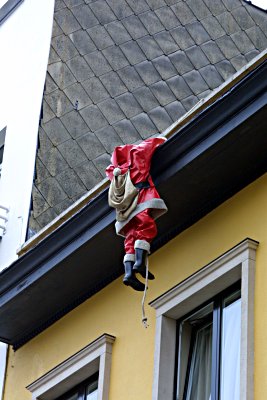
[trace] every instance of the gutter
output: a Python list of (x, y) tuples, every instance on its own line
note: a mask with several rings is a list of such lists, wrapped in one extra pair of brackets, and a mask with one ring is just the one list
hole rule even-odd
[[(247, 76), (265, 61), (267, 60), (267, 49), (266, 49), (230, 78), (221, 85), (208, 96), (200, 101), (190, 110), (183, 116), (164, 131), (161, 134), (168, 139), (169, 139), (179, 132), (183, 128), (191, 122), (198, 115), (213, 105)], [(17, 255), (20, 257), (32, 249), (47, 237), (68, 221), (72, 217), (82, 210), (89, 203), (103, 192), (109, 187), (110, 181), (106, 178), (105, 178), (91, 190), (79, 199), (50, 223), (42, 229), (35, 235), (21, 246), (17, 251)]]

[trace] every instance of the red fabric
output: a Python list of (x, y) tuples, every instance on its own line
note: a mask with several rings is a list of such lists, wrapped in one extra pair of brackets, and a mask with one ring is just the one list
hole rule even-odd
[(147, 209), (134, 216), (124, 228), (126, 235), (124, 243), (125, 251), (126, 254), (135, 254), (134, 244), (136, 240), (144, 240), (150, 243), (154, 238), (157, 234), (157, 229), (156, 224), (154, 220), (150, 215), (150, 211), (151, 210)]
[(165, 138), (150, 138), (137, 145), (130, 145), (119, 146), (115, 148), (111, 158), (112, 165), (107, 166), (106, 173), (111, 181), (113, 178), (113, 172), (115, 168), (119, 167), (124, 175), (130, 167), (130, 176), (133, 183), (134, 184), (148, 180), (151, 187), (146, 189), (141, 189), (138, 196), (138, 204), (154, 198), (160, 198), (158, 193), (149, 174), (152, 156), (157, 148), (159, 146), (165, 142)]

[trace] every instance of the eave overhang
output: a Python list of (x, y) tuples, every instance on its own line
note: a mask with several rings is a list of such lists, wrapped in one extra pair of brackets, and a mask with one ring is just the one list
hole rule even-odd
[[(159, 192), (169, 208), (169, 212), (158, 221), (158, 235), (152, 246), (152, 253), (243, 188), (266, 172), (267, 168), (266, 150), (267, 146), (267, 63), (266, 59), (216, 101), (197, 115), (166, 142), (155, 154), (152, 165), (152, 175)], [(118, 277), (123, 273), (122, 263), (123, 253), (122, 239), (115, 235), (114, 229), (115, 213), (108, 207), (107, 196), (107, 188), (94, 198), (76, 214), (0, 274), (0, 340), (10, 344), (17, 348), (29, 340)]]

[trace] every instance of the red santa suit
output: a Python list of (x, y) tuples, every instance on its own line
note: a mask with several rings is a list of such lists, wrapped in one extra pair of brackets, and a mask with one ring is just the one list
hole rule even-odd
[(113, 177), (114, 168), (119, 168), (121, 174), (125, 174), (129, 170), (132, 183), (138, 188), (139, 187), (138, 199), (136, 207), (125, 221), (121, 222), (117, 221), (115, 225), (117, 234), (125, 237), (125, 252), (126, 254), (125, 261), (134, 261), (135, 248), (140, 248), (149, 251), (151, 242), (157, 233), (157, 229), (155, 220), (168, 210), (164, 202), (160, 197), (155, 187), (150, 174), (151, 159), (157, 147), (167, 140), (162, 137), (148, 139), (137, 145), (129, 145), (119, 146), (115, 148), (111, 158), (112, 165), (107, 166), (106, 173), (111, 181)]

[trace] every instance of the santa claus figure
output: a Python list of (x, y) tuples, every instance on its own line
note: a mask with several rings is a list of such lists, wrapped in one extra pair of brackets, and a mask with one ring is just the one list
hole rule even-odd
[[(160, 197), (155, 187), (150, 174), (151, 159), (156, 149), (167, 140), (163, 137), (157, 137), (148, 139), (137, 145), (129, 145), (119, 146), (115, 148), (111, 158), (111, 165), (107, 166), (106, 173), (111, 181), (109, 193), (109, 204), (116, 209), (116, 233), (124, 237), (125, 254), (124, 259), (125, 275), (123, 279), (124, 284), (130, 286), (134, 289), (140, 291), (145, 290), (145, 285), (137, 279), (136, 273), (140, 273), (142, 277), (146, 278), (146, 269), (147, 257), (150, 251), (150, 243), (157, 234), (156, 219), (168, 210), (164, 202)], [(148, 279), (154, 279), (154, 275), (149, 272)]]

